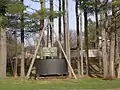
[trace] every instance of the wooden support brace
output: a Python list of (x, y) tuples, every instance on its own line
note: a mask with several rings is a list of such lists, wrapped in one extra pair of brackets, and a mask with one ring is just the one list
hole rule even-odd
[(34, 53), (30, 66), (27, 73), (26, 77), (29, 78), (31, 70), (32, 70), (33, 65), (35, 61), (35, 59), (37, 55), (41, 41), (44, 33), (44, 29), (45, 29), (47, 25), (42, 29), (41, 35), (38, 41), (38, 44)]
[[(77, 78), (73, 69), (68, 59), (67, 55), (66, 55), (62, 46), (58, 38), (57, 39), (57, 35), (54, 31), (52, 27), (53, 34), (54, 33), (56, 38), (61, 50), (62, 51), (64, 55), (68, 65), (75, 79), (77, 79)], [(51, 22), (50, 25), (52, 26)]]
[(75, 79), (77, 79), (77, 78), (73, 69), (68, 59), (66, 54), (65, 53), (61, 44), (59, 40), (57, 38), (57, 41), (64, 55), (69, 67)]

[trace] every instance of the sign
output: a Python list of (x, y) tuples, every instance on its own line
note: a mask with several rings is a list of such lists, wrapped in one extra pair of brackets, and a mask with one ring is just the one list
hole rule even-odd
[(43, 47), (43, 56), (57, 56), (57, 47)]

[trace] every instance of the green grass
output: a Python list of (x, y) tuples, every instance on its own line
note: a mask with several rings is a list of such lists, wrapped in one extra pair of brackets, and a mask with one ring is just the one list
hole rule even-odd
[(8, 79), (0, 80), (0, 90), (83, 90), (81, 89), (87, 90), (85, 89), (90, 90), (97, 90), (95, 89), (100, 90), (120, 90), (120, 80), (114, 80), (108, 81), (110, 80), (105, 80), (94, 78), (84, 78), (76, 80), (71, 79), (61, 80), (37, 80), (39, 81), (34, 80), (16, 79), (10, 78), (6, 78)]

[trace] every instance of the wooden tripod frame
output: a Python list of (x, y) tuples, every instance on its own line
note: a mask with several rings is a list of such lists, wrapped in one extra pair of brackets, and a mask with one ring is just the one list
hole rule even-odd
[(62, 51), (65, 58), (67, 62), (68, 66), (70, 69), (75, 79), (77, 79), (77, 78), (73, 69), (71, 65), (65, 52), (58, 38), (57, 39), (57, 34), (56, 33), (53, 29), (51, 22), (48, 20), (48, 24), (45, 26), (44, 27), (42, 30), (41, 35), (38, 41), (38, 44), (35, 50), (31, 63), (27, 73), (26, 77), (29, 78), (31, 70), (32, 70), (33, 65), (35, 61), (35, 59), (37, 55), (39, 48), (43, 35), (44, 31), (47, 26), (47, 25), (51, 25), (52, 29), (52, 31), (55, 35), (57, 41), (61, 50)]

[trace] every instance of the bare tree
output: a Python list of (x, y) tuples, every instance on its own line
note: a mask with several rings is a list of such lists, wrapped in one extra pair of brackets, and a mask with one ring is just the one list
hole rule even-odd
[[(43, 19), (41, 20), (40, 21), (40, 36), (41, 34), (41, 33), (44, 27), (44, 19)], [(45, 0), (40, 0), (41, 9), (44, 9), (45, 7)], [(44, 40), (42, 36), (42, 38), (41, 47), (40, 48), (42, 48), (43, 44), (44, 46)], [(40, 49), (41, 59), (43, 59), (43, 57), (42, 50)]]
[(109, 71), (110, 78), (113, 79), (115, 74), (114, 73), (114, 64), (115, 56), (114, 58), (115, 52), (115, 33), (113, 31), (111, 34), (110, 47), (110, 58)]
[(18, 49), (17, 40), (17, 34), (15, 30), (13, 33), (14, 34), (15, 42), (15, 58), (14, 63), (15, 61), (14, 66), (14, 77), (17, 77), (18, 76), (17, 72), (18, 62), (18, 57), (17, 59), (18, 55), (18, 51), (17, 47)]
[[(87, 19), (88, 15), (87, 10), (88, 12), (87, 7), (86, 5), (85, 5), (84, 10), (84, 22), (85, 36), (85, 55), (86, 69), (86, 75), (89, 75), (90, 74), (89, 69), (89, 60), (88, 55), (89, 57), (88, 52), (88, 20)], [(84, 5), (85, 3), (86, 4), (86, 1), (84, 0)]]
[[(106, 79), (108, 78), (108, 64), (107, 51), (107, 45), (106, 40), (107, 42), (106, 37), (106, 31), (104, 27), (103, 28), (104, 23), (102, 21), (102, 43), (103, 41), (102, 46), (102, 54), (103, 58), (102, 56), (103, 62), (103, 78)], [(104, 12), (101, 12), (101, 20), (104, 20), (104, 16), (105, 16)], [(108, 23), (105, 22), (105, 26), (108, 26), (106, 24)]]
[(5, 78), (6, 76), (6, 61), (7, 57), (6, 44), (6, 32), (3, 26), (0, 26), (0, 78)]
[[(70, 50), (70, 45), (69, 32), (69, 21), (68, 8), (68, 0), (62, 0), (63, 2), (63, 12), (64, 10), (63, 20), (64, 24), (63, 22), (64, 26), (64, 33), (65, 47), (65, 51), (69, 61), (71, 63)], [(71, 71), (68, 67), (69, 71), (69, 77), (71, 77), (72, 76)]]
[[(53, 36), (52, 29), (54, 21), (53, 17), (51, 16), (50, 15), (50, 20), (52, 24), (52, 27), (50, 27), (50, 36), (51, 46), (53, 46), (53, 39), (52, 41)], [(50, 0), (50, 11), (53, 12), (54, 11), (53, 8), (53, 0)]]
[[(61, 16), (59, 16), (59, 22), (58, 20), (59, 24), (58, 23), (59, 27), (58, 25), (59, 29), (59, 33), (58, 31), (59, 35), (59, 39), (60, 43), (62, 39), (62, 35), (61, 24), (62, 24), (61, 20)], [(61, 0), (59, 0), (59, 11), (60, 13), (62, 8), (61, 7)], [(62, 56), (62, 54), (60, 48), (59, 49), (59, 58), (63, 57)]]
[(77, 36), (77, 45), (78, 55), (77, 59), (78, 58), (77, 62), (78, 74), (79, 76), (80, 74), (80, 37), (79, 24), (79, 17), (78, 10), (79, 8), (78, 3), (79, 5), (78, 0), (76, 0), (75, 10), (76, 12), (76, 24)]
[(0, 4), (0, 78), (5, 78), (6, 76), (6, 65), (7, 55), (7, 51), (6, 38), (6, 32), (4, 23), (5, 19), (4, 19), (6, 11), (5, 12), (6, 7), (5, 9), (6, 4), (6, 0), (2, 1), (2, 0), (0, 2), (3, 4)]
[[(110, 57), (109, 70), (109, 78), (112, 79), (115, 77), (114, 63), (115, 61), (115, 44), (116, 32), (115, 34), (116, 30), (116, 26), (115, 19), (113, 19), (113, 25), (115, 25), (111, 28), (114, 30), (111, 30), (110, 37)], [(112, 15), (114, 18), (115, 12), (114, 14), (115, 9), (114, 5), (113, 7), (112, 5)], [(113, 1), (115, 0), (111, 0)]]
[(82, 25), (82, 11), (80, 11), (80, 47), (81, 51), (80, 55), (81, 61), (81, 76), (85, 75), (84, 74), (83, 61), (83, 51), (82, 53), (83, 49), (83, 38)]
[[(25, 69), (24, 71), (25, 67), (24, 69), (25, 65), (24, 67), (25, 62), (24, 59), (25, 61), (24, 56), (24, 10), (21, 14), (21, 77), (24, 77), (25, 75)], [(24, 0), (21, 0), (21, 3), (24, 3)]]

